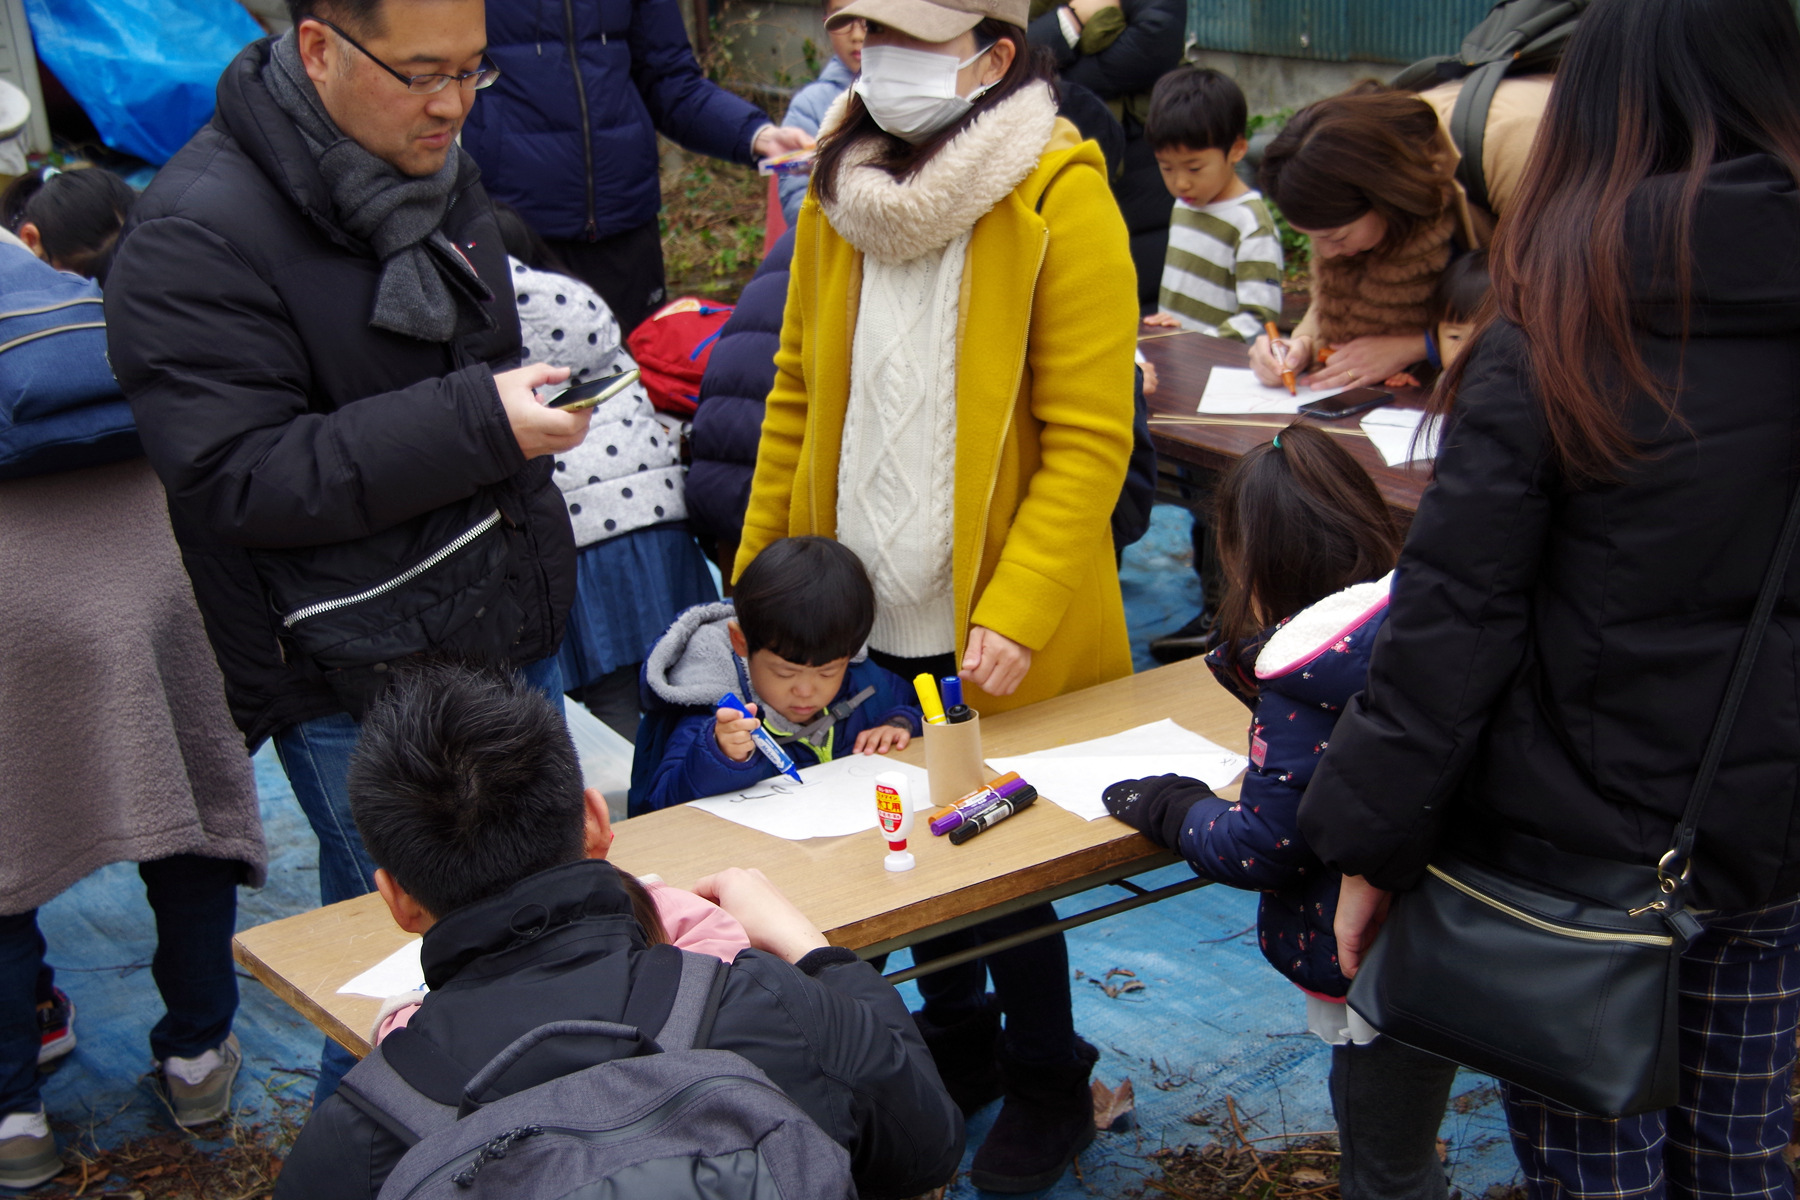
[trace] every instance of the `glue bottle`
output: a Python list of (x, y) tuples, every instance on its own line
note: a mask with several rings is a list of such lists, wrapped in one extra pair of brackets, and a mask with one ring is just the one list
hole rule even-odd
[(907, 849), (907, 839), (913, 823), (913, 814), (909, 791), (909, 780), (903, 773), (890, 771), (879, 774), (875, 779), (875, 799), (880, 827), (887, 842), (889, 851), (884, 860), (885, 869), (891, 872), (911, 870), (915, 865), (915, 858)]

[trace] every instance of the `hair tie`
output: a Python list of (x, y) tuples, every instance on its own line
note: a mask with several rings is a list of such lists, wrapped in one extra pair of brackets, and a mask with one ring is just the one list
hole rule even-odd
[(1279, 434), (1276, 434), (1272, 441), (1273, 448), (1278, 450), (1281, 449), (1279, 438)]

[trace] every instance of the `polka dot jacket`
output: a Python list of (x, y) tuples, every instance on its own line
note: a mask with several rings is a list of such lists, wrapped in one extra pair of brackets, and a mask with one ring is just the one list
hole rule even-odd
[[(583, 547), (639, 529), (686, 519), (685, 470), (679, 463), (679, 439), (658, 417), (640, 383), (596, 407), (585, 442), (556, 458), (554, 476), (567, 506), (577, 547)], [(618, 324), (604, 301), (588, 285), (562, 275), (535, 270), (512, 258), (513, 283), (524, 342), (524, 361), (571, 368), (571, 384), (604, 377), (636, 366), (621, 340)]]

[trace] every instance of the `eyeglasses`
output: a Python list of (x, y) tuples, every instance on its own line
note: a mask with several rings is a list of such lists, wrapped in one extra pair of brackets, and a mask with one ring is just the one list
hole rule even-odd
[(409, 92), (416, 94), (436, 94), (454, 82), (466, 89), (477, 90), (491, 86), (501, 75), (500, 70), (484, 54), (481, 68), (455, 75), (440, 73), (411, 76), (405, 75), (384, 62), (330, 20), (314, 15), (305, 18), (326, 26), (385, 71), (404, 84)]

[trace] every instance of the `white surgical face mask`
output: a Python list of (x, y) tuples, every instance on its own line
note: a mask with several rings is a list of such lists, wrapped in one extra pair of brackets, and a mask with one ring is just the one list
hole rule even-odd
[(953, 124), (969, 111), (974, 101), (994, 85), (984, 85), (965, 97), (957, 95), (957, 74), (992, 48), (991, 44), (961, 63), (948, 55), (889, 45), (864, 45), (861, 74), (854, 87), (877, 124), (888, 133), (916, 145)]

